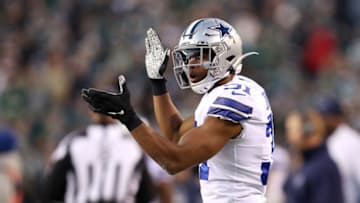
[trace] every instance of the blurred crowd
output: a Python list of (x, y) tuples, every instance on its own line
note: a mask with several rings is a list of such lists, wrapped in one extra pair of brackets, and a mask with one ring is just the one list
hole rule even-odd
[[(144, 67), (144, 58), (145, 52), (144, 39), (146, 30), (151, 27), (157, 30), (166, 47), (174, 48), (185, 26), (195, 19), (203, 17), (216, 17), (224, 19), (236, 27), (242, 37), (244, 52), (258, 51), (261, 55), (250, 57), (244, 61), (243, 74), (257, 80), (266, 90), (274, 111), (276, 144), (284, 147), (284, 152), (278, 152), (280, 157), (287, 152), (287, 144), (284, 134), (284, 122), (287, 115), (292, 110), (309, 104), (322, 94), (331, 95), (337, 98), (341, 103), (351, 126), (360, 131), (360, 1), (354, 0), (247, 0), (243, 1), (229, 0), (219, 1), (211, 0), (1, 0), (0, 5), (0, 133), (6, 141), (0, 140), (0, 154), (7, 154), (16, 151), (11, 167), (16, 168), (11, 181), (22, 182), (15, 189), (23, 192), (16, 197), (24, 202), (36, 202), (42, 175), (46, 169), (49, 157), (59, 140), (70, 131), (86, 126), (90, 120), (86, 113), (87, 107), (80, 97), (81, 89), (91, 87), (107, 87), (115, 81), (117, 74), (125, 74), (132, 94), (132, 101), (139, 113), (153, 124), (154, 118), (151, 101), (151, 95)], [(193, 94), (190, 90), (182, 91), (177, 86), (170, 66), (167, 72), (168, 88), (176, 104), (185, 116), (191, 115), (200, 96)], [(180, 175), (174, 179), (178, 194), (185, 194), (176, 202), (187, 202), (186, 198), (197, 198), (198, 187), (195, 180), (196, 176), (191, 173)], [(4, 177), (0, 171), (0, 183)], [(7, 190), (4, 186), (0, 190)]]

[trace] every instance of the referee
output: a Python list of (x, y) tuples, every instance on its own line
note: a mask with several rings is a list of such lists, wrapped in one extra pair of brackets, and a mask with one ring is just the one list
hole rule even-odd
[(126, 127), (109, 117), (91, 112), (91, 117), (94, 122), (84, 130), (73, 132), (64, 137), (52, 155), (51, 160), (51, 168), (45, 179), (43, 194), (44, 202), (89, 203), (127, 203), (140, 202), (145, 203), (150, 201), (152, 197), (152, 185), (144, 161), (144, 154), (137, 144), (130, 135)]

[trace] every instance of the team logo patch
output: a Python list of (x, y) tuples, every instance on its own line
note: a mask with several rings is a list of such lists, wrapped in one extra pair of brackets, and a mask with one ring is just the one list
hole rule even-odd
[(210, 27), (208, 28), (210, 29), (219, 31), (221, 35), (221, 37), (224, 37), (225, 35), (229, 35), (231, 30), (230, 29), (230, 28), (225, 26), (220, 23), (219, 25)]

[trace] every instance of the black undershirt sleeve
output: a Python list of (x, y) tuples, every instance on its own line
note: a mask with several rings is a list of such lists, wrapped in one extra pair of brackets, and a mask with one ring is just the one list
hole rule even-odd
[(51, 169), (47, 175), (45, 176), (44, 181), (42, 192), (43, 194), (43, 202), (48, 202), (46, 203), (60, 201), (63, 203), (66, 190), (67, 182), (67, 176), (66, 178), (67, 173), (71, 170), (73, 166), (72, 165), (71, 157), (69, 153), (67, 153), (65, 157), (62, 159), (54, 163)]

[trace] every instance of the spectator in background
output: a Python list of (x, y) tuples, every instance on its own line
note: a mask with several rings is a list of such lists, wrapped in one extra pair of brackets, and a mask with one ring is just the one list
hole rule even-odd
[(303, 161), (303, 164), (292, 174), (290, 174), (284, 185), (284, 189), (286, 196), (286, 202), (291, 203), (343, 203), (343, 197), (340, 173), (335, 163), (329, 156), (325, 142), (325, 127), (319, 114), (314, 111), (308, 111), (304, 113), (294, 112), (289, 114), (286, 120), (286, 132), (287, 140)]
[(21, 161), (17, 149), (17, 142), (16, 137), (14, 133), (11, 129), (0, 128), (0, 203), (21, 203), (23, 198), (23, 194), (21, 184), (22, 186), (22, 170)]
[(125, 127), (109, 117), (94, 113), (90, 113), (94, 123), (90, 125), (83, 131), (76, 131), (69, 134), (63, 139), (53, 154), (52, 159), (52, 166), (46, 179), (45, 183), (44, 192), (45, 202), (57, 201), (82, 203), (98, 203), (110, 202), (115, 203), (124, 202), (128, 203), (135, 202), (145, 203), (150, 201), (152, 197), (152, 183), (145, 164), (144, 154), (130, 135)]
[(319, 72), (328, 67), (329, 61), (333, 58), (335, 54), (338, 50), (338, 44), (337, 39), (334, 33), (330, 30), (325, 28), (317, 27), (310, 33), (308, 37), (304, 46), (304, 50), (303, 61), (305, 68), (306, 72), (312, 76), (317, 76)]
[(324, 97), (318, 101), (316, 108), (324, 120), (326, 129), (326, 134), (329, 135), (327, 142), (328, 150), (331, 157), (339, 167), (343, 182), (345, 203), (360, 203), (360, 158), (355, 158), (360, 152), (360, 134), (347, 124), (345, 113), (337, 99), (330, 97)]

